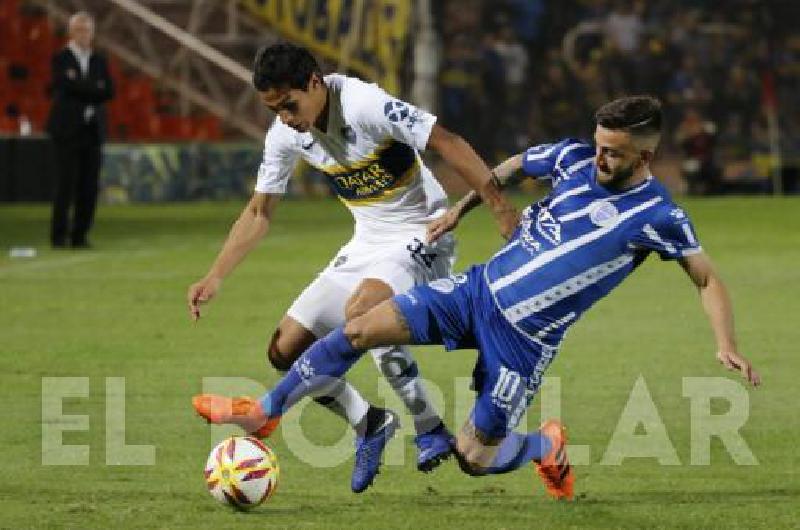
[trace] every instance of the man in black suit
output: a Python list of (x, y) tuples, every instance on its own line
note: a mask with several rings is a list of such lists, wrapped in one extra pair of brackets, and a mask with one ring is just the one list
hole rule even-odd
[[(91, 49), (94, 33), (94, 22), (92, 16), (84, 11), (73, 15), (69, 21), (69, 44), (53, 56), (52, 63), (52, 92), (53, 102), (48, 122), (48, 130), (54, 142), (59, 168), (59, 172), (53, 206), (51, 230), (51, 244), (56, 248), (65, 247), (69, 241), (73, 248), (89, 248), (87, 234), (92, 224), (97, 200), (99, 175), (102, 155), (101, 150), (106, 131), (106, 118), (104, 105), (113, 95), (113, 85), (105, 58)], [(69, 210), (74, 204), (74, 216), (70, 227)]]

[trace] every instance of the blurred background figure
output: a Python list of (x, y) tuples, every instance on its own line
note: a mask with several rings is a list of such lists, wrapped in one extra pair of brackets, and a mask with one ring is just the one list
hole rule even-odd
[(712, 121), (704, 119), (696, 109), (687, 107), (683, 119), (678, 126), (675, 137), (676, 143), (683, 151), (682, 175), (687, 185), (688, 194), (694, 195), (703, 194), (703, 195), (714, 194), (722, 192), (719, 177), (719, 170), (715, 163), (715, 147), (717, 127)]
[[(52, 58), (52, 105), (48, 122), (48, 130), (54, 142), (58, 165), (58, 176), (54, 198), (51, 228), (51, 241), (53, 248), (64, 247), (69, 243), (73, 248), (90, 248), (87, 236), (92, 224), (97, 201), (99, 175), (102, 156), (102, 146), (106, 132), (106, 118), (104, 105), (113, 95), (113, 85), (105, 58), (91, 49), (94, 36), (94, 19), (86, 12), (78, 12), (70, 18), (68, 28), (70, 41)], [(69, 213), (71, 206), (74, 210), (71, 222)]]
[(641, 49), (645, 34), (645, 24), (643, 18), (644, 2), (631, 2), (623, 0), (616, 3), (613, 9), (606, 17), (604, 31), (608, 65), (613, 74), (612, 78), (615, 82), (614, 88), (619, 91), (628, 90), (632, 92), (642, 92), (644, 83), (642, 79), (643, 70)]

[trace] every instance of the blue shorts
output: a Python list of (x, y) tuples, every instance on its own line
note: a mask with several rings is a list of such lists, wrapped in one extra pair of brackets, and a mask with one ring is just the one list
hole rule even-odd
[(406, 293), (394, 297), (394, 301), (406, 320), (415, 344), (443, 344), (447, 350), (473, 348), (480, 351), (473, 374), (474, 390), (478, 393), (472, 413), (473, 422), (480, 431), (492, 437), (503, 437), (516, 426), (539, 386), (542, 373), (555, 355), (555, 350), (534, 341), (511, 325), (496, 306), (483, 276), (484, 265), (477, 265), (465, 272), (415, 287)]

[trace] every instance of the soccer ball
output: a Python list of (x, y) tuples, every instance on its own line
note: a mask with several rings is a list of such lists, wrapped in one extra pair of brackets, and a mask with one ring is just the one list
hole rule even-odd
[(262, 503), (274, 493), (278, 484), (279, 470), (276, 456), (270, 448), (257, 438), (248, 437), (231, 437), (221, 442), (211, 451), (205, 467), (205, 479), (210, 494), (220, 502), (241, 509), (249, 509)]

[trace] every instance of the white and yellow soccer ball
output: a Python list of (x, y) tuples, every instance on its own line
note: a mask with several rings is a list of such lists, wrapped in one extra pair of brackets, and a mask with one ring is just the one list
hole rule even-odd
[(241, 509), (247, 509), (257, 506), (274, 494), (278, 483), (279, 469), (277, 459), (273, 451), (259, 439), (249, 436), (244, 437), (231, 437), (221, 442), (212, 450), (206, 463), (205, 478), (209, 493), (220, 502)]

